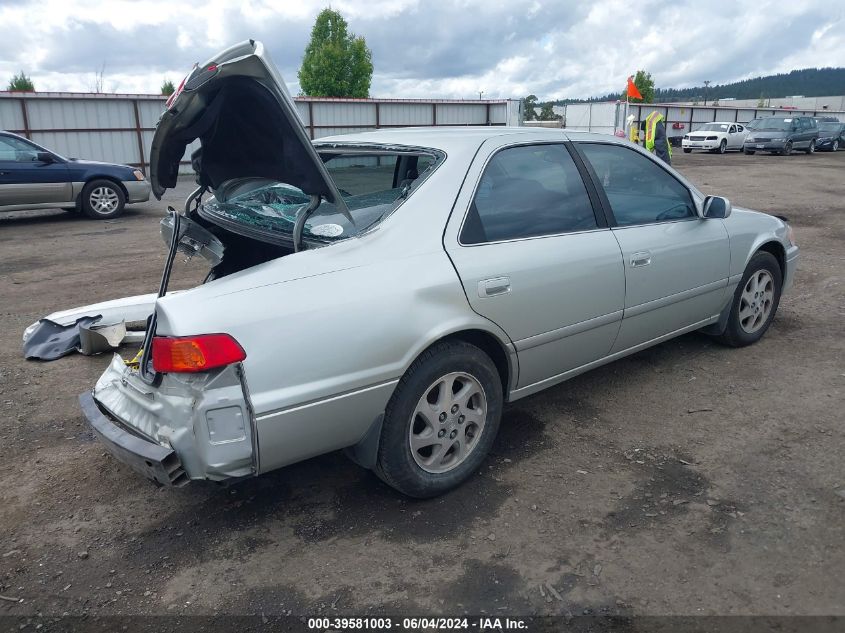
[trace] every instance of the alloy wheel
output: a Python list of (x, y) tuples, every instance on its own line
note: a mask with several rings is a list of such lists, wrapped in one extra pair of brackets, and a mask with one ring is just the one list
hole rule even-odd
[(752, 274), (747, 281), (740, 298), (740, 303), (738, 315), (741, 328), (747, 333), (752, 334), (760, 329), (766, 323), (774, 305), (774, 280), (769, 270), (761, 269)]
[(90, 192), (89, 199), (90, 207), (95, 213), (107, 215), (115, 211), (119, 205), (119, 198), (117, 193), (112, 188), (106, 187), (97, 187)]
[(452, 372), (438, 379), (425, 390), (412, 415), (408, 438), (411, 453), (417, 465), (427, 472), (438, 474), (450, 471), (460, 465), (476, 447), (484, 430), (487, 413), (487, 397), (479, 380), (465, 372)]

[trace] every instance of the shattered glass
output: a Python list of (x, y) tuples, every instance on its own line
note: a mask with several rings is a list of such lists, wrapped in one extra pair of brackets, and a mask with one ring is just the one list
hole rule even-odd
[[(280, 183), (259, 188), (232, 198), (224, 203), (214, 202), (205, 205), (204, 211), (212, 215), (273, 234), (288, 237), (292, 235), (297, 214), (308, 205), (309, 197), (300, 190), (287, 184)], [(323, 202), (306, 222), (303, 235), (307, 238), (329, 241), (335, 241), (351, 237), (367, 229), (393, 208), (393, 204), (400, 198), (403, 192), (401, 187), (358, 195), (342, 195), (355, 222), (354, 226), (331, 203)]]

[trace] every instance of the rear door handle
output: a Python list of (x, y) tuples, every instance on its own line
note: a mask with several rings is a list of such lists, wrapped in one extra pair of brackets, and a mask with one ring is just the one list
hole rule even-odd
[(483, 280), (478, 283), (478, 296), (482, 298), (509, 293), (511, 291), (509, 275)]
[(651, 253), (648, 251), (640, 251), (642, 252), (637, 252), (631, 255), (630, 264), (631, 262), (631, 267), (640, 267), (647, 266), (651, 264)]

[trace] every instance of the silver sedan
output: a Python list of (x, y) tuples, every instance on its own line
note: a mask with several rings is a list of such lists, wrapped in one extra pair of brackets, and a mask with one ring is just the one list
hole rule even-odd
[[(192, 157), (199, 184), (182, 211), (164, 218), (162, 230), (171, 250), (139, 360), (128, 364), (117, 357), (81, 403), (92, 426), (117, 458), (159, 483), (179, 485), (191, 480), (222, 480), (257, 475), (339, 448), (401, 492), (418, 498), (439, 494), (459, 484), (479, 468), (503, 423), (503, 406), (599, 366), (690, 331), (703, 330), (730, 346), (752, 345), (771, 327), (781, 295), (792, 283), (798, 252), (788, 223), (776, 217), (733, 207), (725, 198), (703, 195), (692, 183), (633, 144), (611, 137), (546, 129), (493, 127), (393, 129), (309, 141), (283, 82), (258, 42), (246, 42), (223, 52), (193, 72), (160, 120), (152, 150), (152, 187), (157, 196), (174, 185), (183, 150), (198, 137), (203, 148)], [(169, 269), (177, 250), (209, 259), (211, 271), (202, 286), (167, 294)]]

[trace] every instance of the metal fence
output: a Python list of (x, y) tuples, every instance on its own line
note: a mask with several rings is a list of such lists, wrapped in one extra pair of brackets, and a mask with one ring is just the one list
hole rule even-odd
[[(18, 133), (62, 155), (138, 166), (146, 173), (149, 163), (149, 151), (156, 123), (164, 108), (166, 97), (158, 95), (118, 94), (0, 92), (0, 129)], [(519, 125), (519, 100), (471, 100), (342, 99), (298, 97), (294, 100), (301, 118), (312, 139), (333, 135), (384, 128), (415, 126), (456, 126)], [(184, 170), (189, 171), (189, 154), (199, 146), (197, 142), (188, 147), (183, 162)]]
[(790, 108), (757, 108), (722, 106), (696, 106), (677, 104), (627, 104), (623, 102), (601, 102), (566, 105), (564, 113), (565, 127), (572, 130), (612, 134), (626, 131), (625, 123), (627, 115), (633, 115), (637, 124), (644, 120), (649, 113), (656, 110), (666, 118), (667, 133), (670, 138), (682, 136), (698, 129), (706, 123), (716, 121), (724, 121), (744, 123), (756, 118), (778, 115), (834, 116), (845, 122), (845, 111), (817, 110), (802, 110)]

